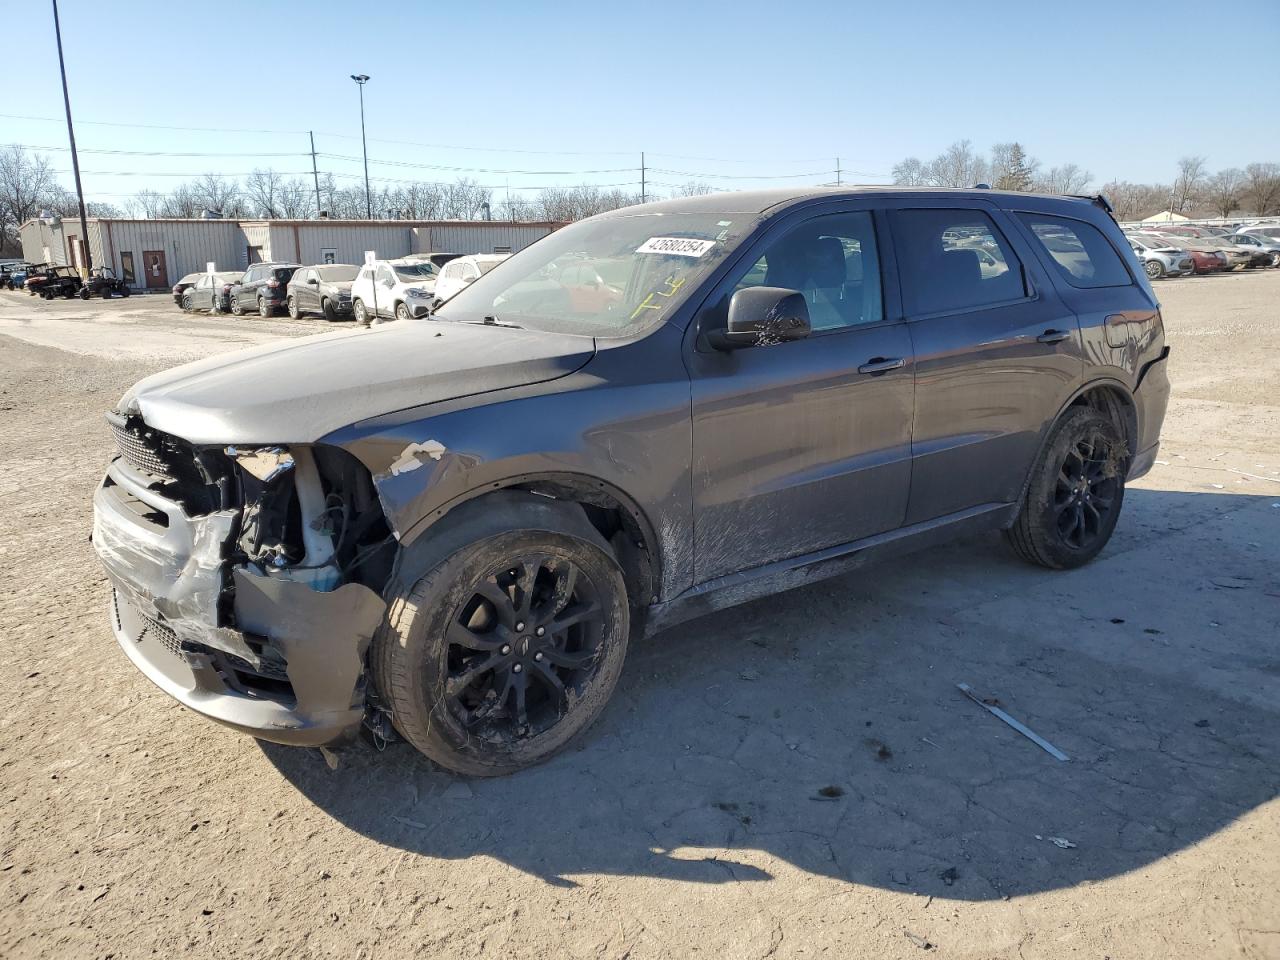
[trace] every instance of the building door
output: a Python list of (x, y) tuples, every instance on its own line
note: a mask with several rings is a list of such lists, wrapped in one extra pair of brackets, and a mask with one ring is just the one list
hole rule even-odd
[(167, 289), (169, 285), (165, 255), (164, 251), (144, 251), (143, 255), (145, 279), (145, 285), (147, 289)]

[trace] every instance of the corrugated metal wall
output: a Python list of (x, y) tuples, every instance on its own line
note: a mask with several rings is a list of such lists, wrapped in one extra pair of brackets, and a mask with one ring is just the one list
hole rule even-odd
[(123, 277), (123, 253), (132, 253), (136, 289), (148, 288), (146, 273), (150, 268), (146, 254), (158, 251), (164, 254), (164, 284), (155, 284), (155, 288), (174, 285), (185, 274), (203, 273), (208, 262), (214, 262), (219, 270), (239, 269), (244, 261), (243, 234), (237, 222), (216, 220), (103, 220), (90, 224), (95, 264), (110, 263), (117, 276)]
[[(497, 222), (349, 221), (119, 220), (88, 220), (89, 243), (95, 265), (109, 264), (118, 276), (124, 277), (123, 253), (132, 253), (135, 289), (147, 289), (147, 273), (153, 271), (155, 258), (145, 254), (163, 252), (164, 262), (163, 278), (167, 288), (187, 274), (202, 272), (211, 260), (219, 270), (245, 269), (251, 247), (259, 247), (261, 260), (297, 261), (306, 264), (325, 262), (327, 253), (337, 263), (363, 263), (364, 251), (374, 250), (379, 258), (396, 258), (412, 253), (437, 251), (465, 254), (518, 251), (551, 232), (559, 225)], [(33, 262), (67, 263), (68, 237), (80, 234), (79, 222), (64, 221), (54, 226), (31, 220), (20, 228), (24, 258)]]

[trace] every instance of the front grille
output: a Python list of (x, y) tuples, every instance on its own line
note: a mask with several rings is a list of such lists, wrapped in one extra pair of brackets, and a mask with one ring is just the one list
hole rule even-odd
[(157, 620), (143, 615), (144, 628), (137, 638), (137, 642), (140, 642), (149, 635), (158, 640), (165, 650), (174, 656), (181, 657), (182, 651), (182, 643), (171, 628)]
[(112, 420), (110, 424), (118, 448), (125, 461), (135, 468), (166, 480), (176, 479), (172, 465), (164, 455), (161, 445), (156, 439), (154, 433)]

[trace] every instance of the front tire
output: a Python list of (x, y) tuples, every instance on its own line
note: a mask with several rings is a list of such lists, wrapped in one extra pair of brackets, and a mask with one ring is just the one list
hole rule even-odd
[(368, 315), (364, 304), (361, 299), (355, 299), (353, 306), (353, 313), (355, 321), (361, 324), (368, 324)]
[(1129, 461), (1127, 446), (1112, 420), (1090, 407), (1072, 407), (1058, 422), (1034, 472), (1015, 521), (1004, 536), (1016, 555), (1029, 562), (1057, 570), (1079, 567), (1093, 559), (1108, 542), (1118, 520), (1124, 496), (1124, 483)]
[(1163, 264), (1157, 260), (1150, 260), (1146, 262), (1144, 269), (1149, 279), (1154, 280), (1162, 278), (1165, 274), (1165, 270)]
[(331, 300), (327, 298), (322, 301), (322, 311), (326, 320), (330, 322), (334, 322), (340, 319), (339, 312), (335, 309)]
[(377, 688), (390, 707), (395, 726), (412, 745), (441, 766), (458, 773), (477, 776), (505, 775), (541, 762), (560, 751), (600, 715), (622, 671), (630, 626), (626, 590), (621, 568), (603, 540), (588, 540), (569, 524), (552, 531), (544, 524), (541, 529), (517, 529), (480, 535), (435, 566), (405, 594), (394, 599), (370, 655)]
[(396, 305), (395, 310), (395, 316), (397, 320), (406, 321), (411, 319), (411, 315), (406, 304), (402, 302)]

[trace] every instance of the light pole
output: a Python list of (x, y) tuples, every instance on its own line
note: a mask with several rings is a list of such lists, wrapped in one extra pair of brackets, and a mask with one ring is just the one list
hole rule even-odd
[(361, 74), (350, 76), (357, 83), (360, 93), (360, 104), (362, 139), (362, 146), (364, 165), (364, 173), (366, 193), (366, 211), (367, 219), (372, 219), (371, 195), (369, 181), (367, 151), (367, 145), (365, 133), (365, 125), (363, 99), (363, 86), (371, 78), (367, 75)]
[(76, 258), (84, 261), (81, 265), (87, 279), (92, 269), (92, 258), (91, 245), (87, 232), (87, 219), (73, 126), (61, 39), (57, 0), (53, 0), (52, 5), (55, 24), (55, 31), (59, 60), (74, 177), (78, 199), (83, 257)]

